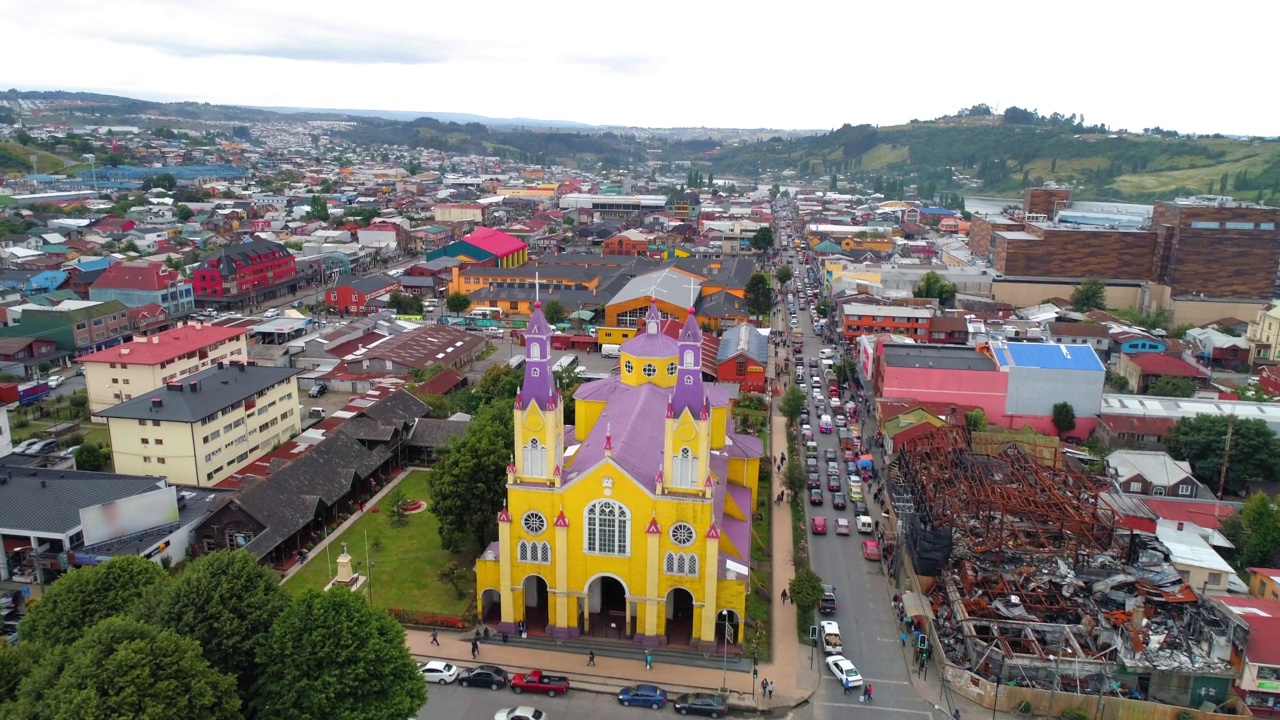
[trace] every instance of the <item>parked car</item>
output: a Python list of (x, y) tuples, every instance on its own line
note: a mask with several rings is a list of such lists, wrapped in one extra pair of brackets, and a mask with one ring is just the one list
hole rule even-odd
[(570, 687), (570, 682), (567, 677), (560, 675), (547, 674), (537, 668), (527, 673), (516, 674), (510, 681), (511, 689), (517, 694), (528, 692), (545, 694), (549, 697), (555, 697), (561, 694), (567, 693)]
[(419, 665), (419, 670), (423, 677), (428, 682), (434, 682), (443, 685), (448, 684), (456, 680), (459, 674), (459, 669), (452, 664), (444, 661), (427, 661)]
[(26, 450), (27, 454), (40, 455), (44, 455), (49, 454), (55, 451), (59, 448), (59, 441), (50, 439), (40, 441)]
[(657, 711), (666, 706), (668, 699), (667, 691), (655, 685), (647, 684), (623, 687), (618, 694), (618, 702), (624, 706), (646, 706)]
[(279, 317), (280, 313), (279, 309), (271, 308), (264, 313), (264, 317), (268, 319)]
[(675, 699), (673, 705), (676, 711), (682, 715), (694, 714), (714, 718), (718, 718), (726, 715), (728, 711), (728, 702), (727, 697), (708, 693), (691, 693), (679, 696)]
[(317, 398), (327, 393), (328, 391), (328, 387), (326, 383), (321, 382), (312, 386), (308, 392), (308, 397), (313, 398)]
[(879, 560), (881, 557), (881, 552), (877, 541), (873, 540), (864, 540), (862, 543), (862, 552), (865, 559), (870, 560)]
[(86, 371), (84, 365), (79, 365), (76, 369), (75, 375), (80, 376), (84, 376)]
[(496, 712), (494, 716), (494, 720), (547, 720), (548, 717), (546, 713), (530, 706), (522, 706), (515, 708), (505, 708)]
[(482, 665), (464, 670), (458, 675), (458, 683), (463, 687), (469, 687), (473, 685), (481, 687), (489, 687), (495, 690), (502, 688), (508, 683), (508, 673), (502, 668), (491, 665)]
[(816, 516), (812, 518), (812, 533), (815, 535), (827, 535), (827, 522), (825, 517), (821, 516)]
[(818, 611), (822, 614), (832, 614), (836, 612), (838, 607), (837, 597), (833, 593), (824, 593), (819, 602)]
[(297, 300), (291, 304), (291, 308), (295, 309), (299, 309), (304, 307), (305, 303), (301, 300)]
[(50, 389), (55, 389), (61, 385), (65, 380), (65, 378), (59, 375), (51, 375), (46, 378), (46, 381)]

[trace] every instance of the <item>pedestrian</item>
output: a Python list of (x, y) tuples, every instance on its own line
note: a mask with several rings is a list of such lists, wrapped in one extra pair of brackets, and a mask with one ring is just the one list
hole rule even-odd
[(901, 643), (903, 647), (905, 647), (907, 642), (907, 635), (904, 631), (901, 635)]
[(652, 670), (652, 656), (650, 653), (646, 653), (645, 660), (646, 670)]
[(851, 694), (852, 688), (852, 681), (846, 677), (843, 682), (843, 690), (844, 694)]
[(471, 653), (473, 660), (478, 656), (478, 652), (479, 648), (478, 641), (473, 639), (471, 646)]
[(588, 661), (587, 666), (595, 666), (596, 662), (595, 663), (596, 658), (593, 650), (589, 652)]
[(438, 640), (438, 631), (434, 628), (431, 633), (431, 644), (434, 645), (439, 646), (440, 644)]
[(767, 697), (769, 682), (767, 678), (763, 678), (765, 679), (761, 679), (760, 685), (761, 689), (761, 694), (762, 698)]
[(782, 604), (786, 604), (788, 597), (788, 592), (786, 588), (783, 588), (781, 595)]
[(770, 680), (768, 684), (768, 698), (771, 699), (773, 695), (776, 686), (774, 682)]
[(502, 643), (504, 644), (508, 644), (509, 636), (507, 632), (503, 632), (502, 635)]
[(870, 703), (873, 698), (873, 686), (868, 683), (865, 688), (865, 694), (866, 702)]

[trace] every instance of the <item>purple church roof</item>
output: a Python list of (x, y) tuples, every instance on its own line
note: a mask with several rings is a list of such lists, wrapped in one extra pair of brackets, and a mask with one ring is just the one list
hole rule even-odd
[(540, 302), (535, 302), (533, 312), (525, 332), (525, 354), (526, 360), (523, 381), (520, 392), (520, 400), (524, 403), (535, 402), (545, 411), (557, 390), (551, 367), (550, 352), (550, 338), (552, 331), (543, 314)]
[[(656, 492), (656, 478), (663, 465), (664, 440), (667, 391), (651, 383), (633, 387), (618, 382), (610, 390), (606, 407), (594, 424), (588, 437), (581, 439), (581, 444), (574, 456), (572, 469), (567, 474), (566, 482), (572, 482), (577, 476), (603, 459), (606, 434), (611, 431), (614, 438), (612, 460), (631, 477), (651, 492)], [(576, 397), (582, 398), (582, 387)]]
[(641, 358), (668, 358), (676, 355), (678, 346), (676, 342), (661, 332), (661, 325), (662, 319), (655, 300), (652, 300), (646, 316), (644, 328), (632, 338), (621, 345), (620, 351)]
[[(699, 417), (703, 411), (707, 400), (702, 379), (702, 360), (701, 355), (702, 333), (698, 326), (694, 309), (690, 307), (688, 317), (679, 335), (678, 345), (679, 357), (679, 367), (672, 399), (672, 409), (677, 417), (687, 409), (695, 417)], [(685, 359), (692, 354), (692, 362)]]

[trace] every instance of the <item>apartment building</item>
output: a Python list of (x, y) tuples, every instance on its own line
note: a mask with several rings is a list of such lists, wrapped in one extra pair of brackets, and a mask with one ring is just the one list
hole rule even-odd
[(883, 306), (858, 303), (843, 303), (841, 307), (841, 322), (843, 335), (850, 340), (865, 334), (886, 333), (905, 335), (921, 342), (926, 342), (930, 321), (934, 314), (933, 307), (919, 307)]
[(300, 416), (295, 375), (301, 371), (290, 368), (249, 366), (239, 361), (219, 364), (102, 411), (100, 415), (107, 420), (116, 472), (137, 475), (164, 475), (174, 484), (207, 487), (218, 483), (300, 433)]
[[(161, 387), (168, 382), (185, 380), (188, 376), (223, 362), (247, 360), (246, 332), (243, 328), (221, 327), (196, 322), (185, 325), (85, 356), (80, 359), (86, 370), (86, 383), (91, 412), (96, 413)], [(95, 415), (93, 421), (102, 422), (106, 420)]]

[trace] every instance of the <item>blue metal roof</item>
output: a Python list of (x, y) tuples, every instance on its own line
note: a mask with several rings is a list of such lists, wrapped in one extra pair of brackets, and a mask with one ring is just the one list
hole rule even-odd
[(1018, 343), (1010, 342), (1001, 346), (993, 344), (992, 348), (996, 361), (1001, 368), (1014, 367), (1068, 370), (1105, 371), (1103, 364), (1092, 347), (1088, 345), (1074, 345), (1043, 343)]
[(920, 209), (920, 214), (926, 215), (953, 216), (957, 214), (955, 211), (949, 209), (938, 207), (928, 207)]

